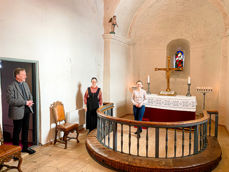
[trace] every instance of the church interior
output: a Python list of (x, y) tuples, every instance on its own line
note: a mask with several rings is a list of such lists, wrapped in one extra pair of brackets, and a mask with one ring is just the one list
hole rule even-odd
[[(118, 143), (117, 148), (121, 152), (128, 152), (128, 140), (130, 129), (134, 130), (134, 126), (139, 124), (132, 122), (130, 127), (124, 123), (116, 124), (116, 130), (108, 137), (103, 121), (97, 123), (97, 127), (101, 129), (88, 134), (85, 127), (84, 93), (91, 84), (91, 77), (97, 77), (97, 84), (101, 89), (104, 104), (113, 102), (112, 113), (113, 118), (133, 120), (133, 105), (131, 101), (131, 96), (138, 80), (143, 81), (143, 88), (148, 94), (157, 95), (168, 88), (168, 82), (172, 91), (181, 96), (195, 99), (194, 108), (194, 118), (198, 120), (203, 112), (204, 118), (211, 122), (213, 134), (218, 127), (217, 142), (222, 152), (221, 158), (212, 170), (216, 172), (227, 171), (229, 155), (228, 147), (229, 141), (229, 103), (228, 99), (229, 69), (229, 0), (106, 0), (22, 0), (18, 1), (6, 0), (0, 0), (0, 83), (1, 87), (0, 96), (0, 122), (5, 142), (12, 136), (13, 121), (8, 118), (8, 105), (6, 101), (6, 91), (7, 87), (13, 79), (13, 71), (16, 66), (26, 68), (28, 85), (34, 98), (34, 113), (30, 120), (29, 138), (30, 144), (36, 151), (32, 156), (22, 152), (23, 160), (21, 166), (22, 171), (86, 171), (113, 171), (116, 170), (97, 162), (90, 152), (88, 139), (97, 134), (97, 140), (104, 144), (113, 141), (113, 147), (115, 151), (115, 134), (121, 138), (126, 137)], [(209, 124), (201, 123), (200, 127), (187, 126), (191, 129), (187, 131), (183, 122), (182, 129), (157, 131), (156, 129), (143, 130), (141, 138), (134, 138), (131, 145), (145, 144), (148, 152), (152, 149), (156, 157), (156, 147), (148, 148), (148, 134), (162, 136), (172, 140), (172, 149), (179, 145), (188, 148), (189, 143), (193, 146), (191, 153), (196, 154), (194, 138), (200, 141), (200, 153), (205, 146)], [(64, 150), (64, 145), (57, 143), (53, 145), (55, 134), (56, 125), (51, 106), (56, 100), (63, 103), (67, 121), (79, 123), (79, 144), (74, 140), (68, 141), (68, 148)], [(180, 51), (182, 56), (182, 69), (169, 72), (155, 70), (155, 68), (179, 68), (180, 64), (175, 63)], [(219, 118), (209, 119), (207, 110), (217, 112)], [(179, 156), (188, 155), (189, 150), (181, 150), (177, 152)], [(133, 150), (133, 156), (140, 150), (140, 155), (146, 151), (140, 148)], [(161, 146), (157, 141), (149, 139), (149, 144)], [(18, 163), (12, 160), (8, 163), (14, 165)], [(176, 153), (168, 152), (168, 156), (172, 156)], [(183, 142), (182, 133), (187, 139)], [(101, 119), (105, 111), (101, 110)], [(143, 138), (147, 137), (147, 145)], [(154, 126), (161, 125), (154, 122)], [(170, 56), (171, 62), (167, 63)], [(187, 137), (193, 137), (189, 141)], [(12, 169), (8, 171), (18, 171)], [(197, 136), (193, 133), (197, 132)], [(163, 152), (163, 156), (167, 154)]]

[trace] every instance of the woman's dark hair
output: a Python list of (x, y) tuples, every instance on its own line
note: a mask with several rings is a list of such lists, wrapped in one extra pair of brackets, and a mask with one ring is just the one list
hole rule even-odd
[(135, 83), (137, 84), (139, 82), (143, 84), (144, 83), (140, 80), (139, 80)]
[(97, 78), (96, 77), (92, 77), (91, 80), (91, 82), (94, 78), (97, 82)]

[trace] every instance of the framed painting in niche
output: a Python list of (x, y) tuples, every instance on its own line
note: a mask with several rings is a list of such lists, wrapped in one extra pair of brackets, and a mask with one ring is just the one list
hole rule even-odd
[(184, 63), (185, 57), (184, 52), (179, 50), (178, 52), (177, 50), (174, 56), (174, 67), (177, 68), (184, 68)]

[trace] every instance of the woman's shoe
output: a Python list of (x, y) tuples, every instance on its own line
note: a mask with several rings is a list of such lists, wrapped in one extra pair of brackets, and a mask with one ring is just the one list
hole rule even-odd
[[(137, 130), (134, 134), (138, 134), (138, 132)], [(139, 132), (140, 133), (143, 131), (141, 130)]]

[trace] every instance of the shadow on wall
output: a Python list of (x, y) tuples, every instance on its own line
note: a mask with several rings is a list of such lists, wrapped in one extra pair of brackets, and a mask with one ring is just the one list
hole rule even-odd
[(118, 117), (121, 117), (127, 114), (128, 114), (127, 108), (125, 103), (123, 102), (124, 103), (120, 103), (118, 106), (118, 103), (115, 109), (116, 113), (117, 118)]
[(85, 112), (83, 108), (82, 110), (83, 106), (83, 96), (81, 88), (82, 86), (80, 82), (78, 84), (78, 88), (76, 96), (76, 109), (78, 109), (78, 111), (79, 121), (78, 121), (80, 126), (85, 124)]
[(46, 140), (47, 143), (54, 140), (55, 134), (55, 126), (56, 128), (54, 116), (52, 109), (50, 104), (49, 112), (50, 110), (50, 128), (47, 139)]
[[(76, 122), (80, 124), (82, 126), (84, 123), (85, 125), (85, 112), (83, 108), (83, 95), (81, 89), (81, 83), (78, 84), (78, 89), (76, 95), (76, 110), (74, 110), (70, 112), (65, 112), (66, 118), (67, 121), (72, 122)], [(55, 119), (52, 109), (50, 104), (49, 112), (50, 110), (50, 128), (46, 142), (49, 142), (54, 140), (55, 134), (55, 126), (56, 128)], [(63, 136), (63, 133), (61, 132), (59, 132), (57, 138), (59, 138)]]

